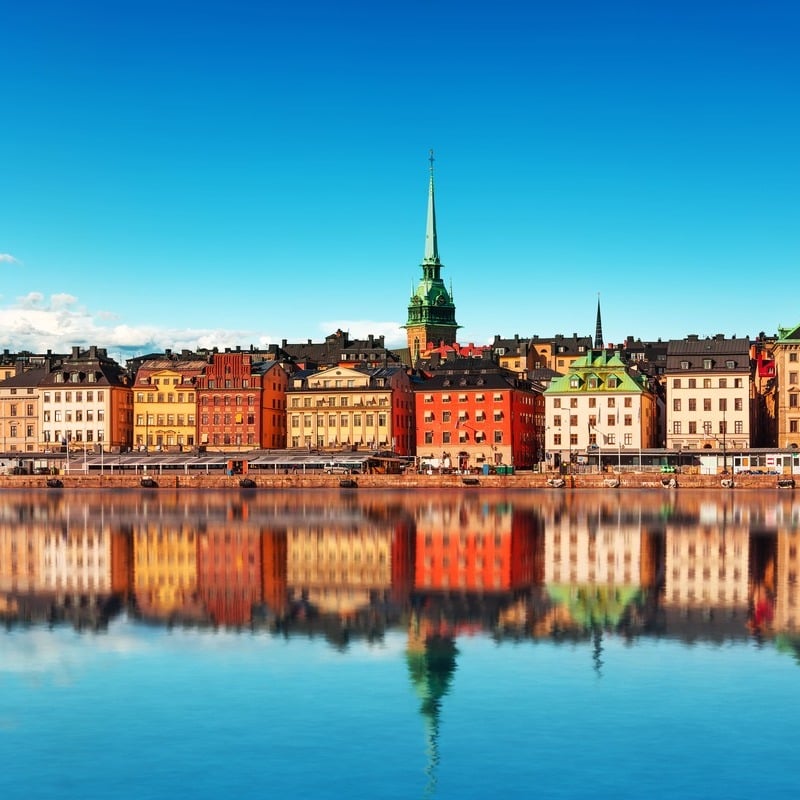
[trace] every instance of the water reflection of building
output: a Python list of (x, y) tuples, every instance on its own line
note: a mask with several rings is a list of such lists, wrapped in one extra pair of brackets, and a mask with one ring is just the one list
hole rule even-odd
[(262, 557), (261, 538), (258, 531), (248, 530), (234, 522), (221, 525), (210, 525), (199, 534), (198, 578), (199, 596), (211, 621), (216, 624), (237, 626), (249, 623), (252, 616), (252, 608), (262, 602)]
[(750, 563), (750, 530), (732, 512), (729, 503), (704, 500), (700, 503), (696, 521), (677, 520), (666, 524), (666, 557), (663, 605), (668, 633), (688, 639), (703, 638), (716, 639), (747, 635)]
[(456, 505), (443, 505), (427, 509), (417, 518), (416, 539), (415, 591), (506, 592), (530, 586), (540, 577), (541, 562), (536, 559), (535, 544), (537, 530), (536, 517), (529, 511), (515, 511), (510, 504), (482, 504), (478, 502), (461, 502)]
[[(329, 520), (290, 525), (287, 530), (287, 579), (290, 598), (303, 601), (320, 613), (348, 616), (373, 605), (391, 602), (395, 566), (403, 564), (407, 560), (395, 554), (395, 549), (404, 547), (403, 536), (396, 536), (393, 527), (364, 518), (357, 522)], [(398, 581), (403, 582), (403, 576), (397, 575)]]
[(800, 584), (797, 579), (800, 574), (800, 548), (797, 543), (800, 535), (796, 529), (789, 529), (783, 528), (778, 530), (777, 539), (774, 620), (774, 626), (777, 631), (796, 633), (800, 628)]
[(138, 610), (144, 617), (165, 618), (180, 620), (200, 620), (205, 617), (198, 599), (198, 540), (195, 523), (169, 520), (157, 520), (136, 526), (133, 537), (134, 557), (134, 587)]
[(659, 535), (645, 528), (638, 513), (627, 511), (616, 493), (613, 499), (585, 507), (581, 513), (555, 514), (545, 531), (545, 582), (550, 605), (536, 621), (533, 633), (538, 636), (571, 630), (582, 632), (603, 628), (615, 629), (625, 622), (628, 626), (638, 623), (645, 601), (646, 589), (654, 594), (660, 562)]

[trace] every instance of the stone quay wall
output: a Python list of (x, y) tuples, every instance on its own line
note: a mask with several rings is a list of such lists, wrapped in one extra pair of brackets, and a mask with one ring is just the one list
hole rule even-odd
[[(252, 472), (246, 477), (255, 482), (257, 488), (296, 489), (322, 489), (341, 488), (349, 482), (362, 489), (434, 489), (443, 487), (469, 489), (547, 489), (547, 479), (556, 476), (547, 473), (521, 472), (510, 475), (411, 474), (393, 475), (382, 474), (332, 475), (321, 473), (275, 473), (261, 474)], [(664, 488), (662, 481), (674, 477), (680, 489), (728, 488), (723, 481), (732, 476), (695, 474), (663, 475), (651, 472), (623, 472), (620, 476), (603, 473), (589, 473), (562, 476), (568, 489), (635, 489)], [(185, 489), (239, 489), (242, 476), (222, 474), (189, 474), (154, 470), (147, 473), (162, 488)], [(144, 473), (107, 474), (73, 472), (57, 476), (65, 489), (74, 488), (140, 488)], [(47, 488), (48, 475), (9, 475), (0, 477), (0, 489)], [(740, 474), (734, 477), (734, 488), (776, 489), (779, 477), (786, 478), (790, 476)], [(619, 487), (612, 485), (618, 480)]]

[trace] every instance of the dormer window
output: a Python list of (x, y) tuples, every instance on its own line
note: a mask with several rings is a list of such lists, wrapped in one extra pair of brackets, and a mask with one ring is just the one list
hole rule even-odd
[(90, 372), (87, 377), (88, 381), (92, 383), (96, 382), (96, 375), (94, 372)]
[(592, 377), (588, 379), (588, 388), (593, 389), (597, 389), (598, 387), (598, 380), (596, 377)]
[(580, 387), (580, 380), (577, 376), (575, 376), (571, 378), (569, 383), (571, 389), (576, 389)]
[(689, 361), (685, 360), (684, 360), (680, 362), (680, 368), (683, 370), (688, 370), (689, 368)]
[(703, 361), (703, 369), (706, 370), (710, 370), (712, 367), (713, 362), (711, 358), (704, 358)]
[(55, 376), (55, 382), (58, 383), (63, 383), (64, 381), (64, 377), (63, 373), (56, 373)]
[(607, 381), (608, 387), (612, 389), (618, 388), (619, 383), (619, 379), (615, 376), (610, 376)]
[(727, 360), (726, 363), (726, 368), (731, 369), (735, 368), (735, 364), (734, 360)]

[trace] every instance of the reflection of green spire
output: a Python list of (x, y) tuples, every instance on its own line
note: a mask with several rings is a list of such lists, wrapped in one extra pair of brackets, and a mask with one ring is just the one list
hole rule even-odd
[(775, 636), (775, 645), (777, 650), (782, 653), (788, 653), (793, 657), (796, 663), (800, 666), (800, 638), (783, 634)]
[(438, 740), (440, 711), (443, 697), (448, 694), (456, 666), (457, 649), (454, 640), (437, 634), (426, 638), (423, 649), (407, 651), (407, 662), (412, 683), (417, 694), (422, 701), (420, 711), (425, 721), (426, 729), (428, 764), (426, 771), (428, 777), (427, 796), (434, 796), (436, 781), (435, 770), (439, 761)]
[(625, 610), (639, 595), (639, 586), (607, 586), (591, 584), (576, 585), (552, 584), (547, 587), (548, 595), (555, 604), (567, 607), (571, 618), (585, 629), (591, 629), (598, 626), (605, 627), (616, 627), (622, 618)]

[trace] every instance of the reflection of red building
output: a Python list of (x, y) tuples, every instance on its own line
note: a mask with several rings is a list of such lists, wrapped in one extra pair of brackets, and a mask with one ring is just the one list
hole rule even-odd
[(284, 614), (288, 606), (287, 571), (287, 536), (285, 530), (264, 530), (261, 534), (262, 566), (262, 594), (264, 602), (272, 612), (278, 615)]
[(541, 578), (541, 561), (536, 559), (536, 528), (534, 515), (514, 513), (509, 506), (486, 507), (479, 504), (463, 504), (453, 513), (453, 509), (442, 506), (426, 517), (417, 520), (415, 589), (448, 591), (459, 590), (482, 592), (503, 592), (529, 586)]
[(198, 557), (198, 586), (200, 597), (211, 620), (217, 624), (228, 625), (243, 625), (251, 620), (253, 606), (261, 602), (262, 596), (261, 563), (261, 541), (257, 532), (223, 526), (218, 529), (210, 529), (200, 535)]

